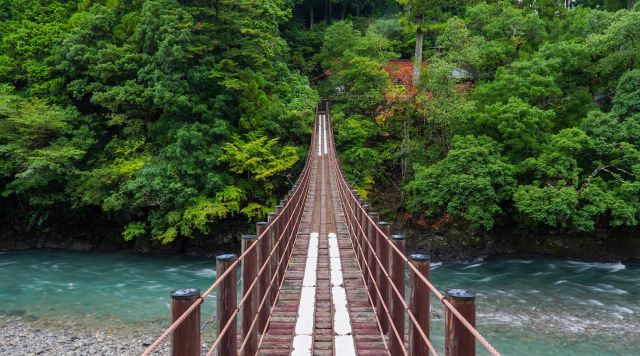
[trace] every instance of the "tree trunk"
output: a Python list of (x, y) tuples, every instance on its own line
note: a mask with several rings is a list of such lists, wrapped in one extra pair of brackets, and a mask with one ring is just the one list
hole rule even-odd
[(315, 1), (311, 0), (309, 4), (309, 23), (310, 23), (309, 27), (311, 28), (314, 24), (314, 2)]
[(358, 2), (356, 5), (356, 16), (359, 17), (360, 15), (360, 5)]
[(325, 0), (325, 23), (329, 23), (329, 2), (330, 2), (329, 0)]
[(343, 20), (345, 19), (348, 6), (348, 3), (343, 3), (341, 10), (341, 20)]
[(413, 79), (414, 84), (416, 87), (419, 83), (421, 73), (422, 59), (423, 48), (424, 34), (423, 28), (424, 22), (424, 14), (418, 18), (418, 26), (416, 34), (415, 52), (414, 56)]
[(633, 8), (634, 4), (634, 0), (627, 0), (627, 9), (630, 10)]

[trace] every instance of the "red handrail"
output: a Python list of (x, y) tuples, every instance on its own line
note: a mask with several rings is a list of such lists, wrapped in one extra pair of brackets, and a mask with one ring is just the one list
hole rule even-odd
[[(474, 337), (488, 352), (495, 356), (500, 354), (460, 313), (432, 283), (411, 263), (402, 251), (395, 246), (385, 232), (375, 223), (350, 189), (336, 156), (335, 149), (335, 142), (333, 130), (328, 129), (331, 148), (332, 146), (331, 162), (335, 169), (343, 210), (350, 213), (347, 220), (352, 237), (359, 233), (366, 237), (366, 243), (364, 247), (369, 249), (379, 267), (383, 267), (382, 263), (374, 250), (362, 225), (355, 218), (357, 209), (367, 219), (367, 223), (374, 228), (390, 250), (398, 256), (415, 274), (420, 281), (426, 285), (429, 289), (457, 319)], [(379, 268), (394, 293), (401, 302), (409, 319), (417, 328), (422, 339), (433, 354), (438, 355), (433, 346), (417, 321), (414, 314), (404, 300), (404, 297), (397, 288), (386, 270)], [(365, 259), (361, 263), (366, 269), (378, 297), (382, 299), (376, 282), (369, 265)], [(390, 323), (396, 338), (402, 340), (400, 344), (404, 346), (404, 337), (399, 335), (394, 325)], [(385, 314), (389, 315), (389, 306), (382, 303)], [(327, 109), (327, 116), (329, 128), (331, 127), (331, 117)], [(359, 251), (363, 248), (357, 239), (352, 239), (357, 243)], [(357, 255), (358, 259), (362, 255)]]

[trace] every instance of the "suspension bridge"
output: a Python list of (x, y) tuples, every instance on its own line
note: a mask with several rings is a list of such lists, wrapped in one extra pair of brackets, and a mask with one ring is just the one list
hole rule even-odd
[[(183, 289), (172, 292), (172, 324), (142, 354), (151, 355), (170, 338), (172, 355), (237, 355), (438, 355), (441, 349), (445, 355), (475, 356), (477, 345), (491, 355), (500, 355), (475, 328), (475, 293), (464, 289), (451, 289), (441, 293), (430, 281), (430, 262), (428, 256), (420, 254), (406, 255), (403, 236), (390, 234), (390, 225), (371, 209), (347, 180), (337, 159), (328, 103), (324, 101), (318, 108), (306, 164), (292, 188), (266, 222), (256, 223), (256, 235), (242, 235), (242, 254), (224, 254), (216, 257), (217, 279), (207, 290)], [(214, 342), (204, 351), (201, 344), (201, 305), (215, 293), (217, 334)], [(434, 345), (430, 338), (430, 308), (432, 296), (445, 307), (445, 345)], [(243, 282), (241, 291), (237, 290), (239, 273)]]

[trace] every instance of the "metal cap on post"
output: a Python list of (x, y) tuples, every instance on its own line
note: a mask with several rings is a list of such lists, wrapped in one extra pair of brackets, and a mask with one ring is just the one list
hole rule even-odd
[[(235, 272), (235, 267), (218, 286), (217, 303), (217, 329), (220, 334), (225, 327), (229, 323), (227, 331), (222, 335), (217, 335), (220, 340), (217, 355), (222, 356), (227, 356), (236, 355), (237, 351), (237, 324), (235, 320), (230, 321), (237, 307), (237, 276)], [(216, 256), (216, 266), (217, 276), (222, 276), (233, 264), (238, 258), (236, 254), (224, 254)]]
[[(175, 330), (172, 334), (172, 347), (171, 356), (191, 356), (200, 355), (201, 349), (201, 331), (200, 324), (201, 318), (200, 305), (193, 310), (193, 311)], [(172, 304), (172, 321), (174, 322), (183, 315), (185, 311), (189, 309), (196, 301), (200, 296), (200, 289), (190, 288), (175, 290), (170, 293)]]
[(390, 286), (389, 289), (389, 298), (391, 306), (391, 318), (390, 323), (393, 323), (395, 329), (400, 337), (400, 340), (392, 331), (390, 326), (389, 337), (390, 353), (393, 355), (399, 355), (404, 353), (405, 327), (405, 311), (404, 307), (405, 291), (405, 267), (404, 262), (405, 244), (405, 240), (403, 236), (398, 234), (390, 235), (390, 240), (401, 253), (401, 255), (394, 249), (390, 249), (390, 264), (389, 268), (392, 282), (400, 295)]
[(383, 334), (387, 334), (388, 330), (387, 317), (382, 306), (384, 304), (388, 308), (390, 307), (388, 290), (389, 286), (388, 287), (387, 279), (383, 272), (389, 271), (389, 252), (390, 248), (387, 244), (386, 238), (390, 233), (390, 226), (386, 221), (381, 221), (377, 223), (384, 236), (381, 234), (376, 234), (376, 253), (380, 260), (382, 265), (383, 266), (378, 269), (376, 274), (377, 284), (380, 290), (380, 297), (377, 301), (376, 309)]
[[(418, 326), (413, 323), (409, 322), (409, 333), (408, 338), (409, 354), (417, 356), (429, 356), (429, 351), (428, 346), (421, 336), (418, 328), (420, 328), (428, 339), (430, 334), (430, 291), (427, 285), (419, 278), (414, 270), (410, 268), (409, 283), (409, 308), (416, 319)], [(410, 254), (409, 259), (410, 263), (428, 280), (430, 280), (430, 256), (423, 254)]]
[[(449, 356), (472, 356), (476, 354), (476, 341), (474, 337), (449, 309), (445, 307), (445, 354)], [(474, 327), (476, 323), (476, 307), (475, 303), (476, 293), (472, 291), (463, 289), (446, 289), (445, 296), (457, 311)]]
[[(251, 325), (254, 317), (257, 313), (259, 296), (259, 285), (254, 285), (253, 289), (249, 291), (250, 286), (257, 277), (258, 263), (258, 250), (254, 247), (250, 252), (246, 254), (242, 262), (242, 276), (243, 296), (249, 295), (242, 307), (242, 334), (245, 340), (245, 345), (243, 353), (254, 355), (257, 351), (258, 341), (256, 328), (251, 329)], [(250, 234), (241, 235), (242, 251), (243, 255), (256, 241), (258, 236)]]

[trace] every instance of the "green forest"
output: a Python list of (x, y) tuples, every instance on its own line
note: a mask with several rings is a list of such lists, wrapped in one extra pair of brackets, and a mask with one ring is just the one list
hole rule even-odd
[(316, 106), (321, 99), (331, 100), (333, 125), (342, 166), (359, 191), (386, 218), (423, 235), (457, 232), (487, 240), (506, 232), (527, 235), (612, 237), (637, 234), (640, 217), (640, 7), (629, 0), (540, 1), (340, 0), (0, 0), (0, 234), (14, 236), (68, 234), (93, 237), (97, 234), (122, 241), (170, 244), (190, 239), (230, 241), (234, 227), (242, 229), (264, 218), (278, 203), (305, 164)]

